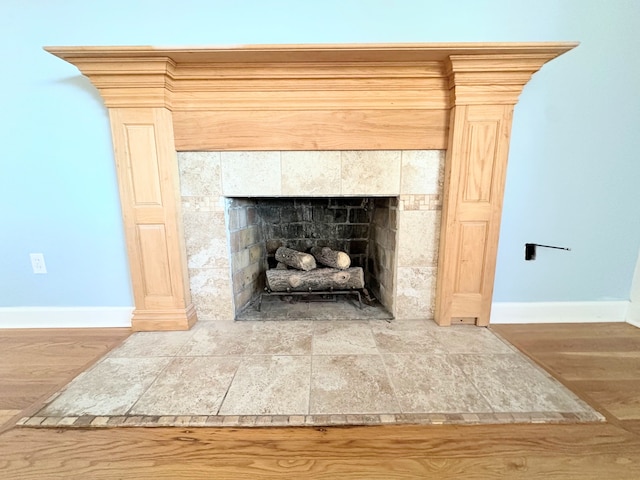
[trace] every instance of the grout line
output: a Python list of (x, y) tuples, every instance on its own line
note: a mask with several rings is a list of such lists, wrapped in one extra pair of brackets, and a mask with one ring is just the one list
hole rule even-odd
[[(129, 416), (131, 411), (137, 404), (140, 400), (151, 388), (158, 380), (165, 371), (174, 360), (169, 360), (164, 367), (163, 367), (149, 384), (147, 388), (142, 392), (134, 402), (123, 414), (125, 416)], [(145, 358), (159, 358), (157, 357), (142, 357)], [(168, 357), (174, 359), (177, 357)], [(168, 358), (166, 357), (160, 357), (163, 358)]]
[(225, 392), (221, 401), (215, 413), (216, 416), (218, 416), (220, 411), (221, 410), (228, 395), (230, 389), (236, 377), (238, 372), (244, 361), (245, 360), (244, 355), (239, 356), (240, 360), (229, 382)]

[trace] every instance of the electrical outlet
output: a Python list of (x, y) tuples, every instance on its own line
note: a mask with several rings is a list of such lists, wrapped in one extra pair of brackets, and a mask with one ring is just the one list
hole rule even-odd
[(42, 253), (31, 253), (30, 256), (33, 272), (35, 274), (46, 274), (47, 272), (45, 261)]

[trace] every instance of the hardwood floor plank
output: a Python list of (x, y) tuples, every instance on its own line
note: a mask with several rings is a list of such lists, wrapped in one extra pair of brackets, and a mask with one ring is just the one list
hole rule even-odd
[(535, 355), (536, 360), (543, 364), (548, 365), (556, 373), (568, 381), (595, 380), (634, 380), (640, 378), (640, 357), (623, 357), (615, 355), (575, 355), (562, 352), (563, 353), (540, 353)]
[[(38, 478), (53, 478), (47, 472), (67, 478), (157, 478), (202, 478), (215, 474), (215, 478), (273, 478), (277, 475), (299, 475), (303, 478), (416, 478), (429, 474), (439, 474), (438, 478), (505, 478), (565, 478), (580, 473), (580, 478), (632, 478), (640, 473), (640, 441), (637, 436), (611, 425), (595, 424), (591, 425), (517, 425), (456, 427), (450, 426), (404, 426), (343, 428), (197, 429), (187, 430), (174, 428), (81, 430), (14, 429), (0, 437), (1, 467), (8, 478), (29, 478), (20, 476), (25, 470)], [(26, 454), (20, 445), (29, 445), (32, 453)]]
[(607, 410), (613, 415), (621, 420), (631, 420), (635, 419), (640, 420), (640, 379), (630, 380), (590, 380), (574, 381), (571, 383), (578, 391), (583, 392), (601, 405), (606, 405)]
[(601, 323), (566, 323), (544, 324), (491, 324), (490, 329), (502, 335), (508, 336), (510, 341), (528, 342), (536, 342), (541, 339), (557, 340), (560, 338), (567, 339), (590, 338), (605, 338), (618, 337), (623, 338), (629, 336), (638, 336), (638, 328), (623, 322), (605, 322)]

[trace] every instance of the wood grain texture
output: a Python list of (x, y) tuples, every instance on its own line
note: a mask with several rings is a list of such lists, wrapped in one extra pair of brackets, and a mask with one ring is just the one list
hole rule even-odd
[(171, 112), (163, 108), (111, 108), (110, 118), (120, 193), (134, 297), (136, 307), (133, 313), (132, 325), (135, 330), (151, 329), (158, 330), (186, 330), (197, 321), (195, 311), (192, 305), (188, 281), (186, 254), (181, 221), (178, 171), (171, 117)]
[(335, 109), (330, 111), (322, 110), (292, 111), (288, 110), (244, 111), (174, 111), (176, 149), (180, 151), (275, 150), (356, 150), (445, 149), (447, 143), (449, 110), (436, 110), (353, 110)]
[(487, 104), (457, 105), (452, 110), (451, 123), (446, 165), (439, 252), (439, 266), (435, 319), (441, 325), (448, 325), (460, 318), (476, 318), (476, 324), (482, 326), (489, 325), (502, 206), (502, 202), (508, 157), (508, 141), (511, 129), (513, 105), (492, 104), (493, 98), (486, 97)]
[[(637, 436), (611, 425), (542, 426), (538, 425), (523, 426), (423, 427), (404, 426), (337, 428), (222, 429), (130, 428), (95, 430), (57, 430), (14, 429), (0, 437), (0, 447), (4, 453), (0, 465), (6, 479), (31, 478), (185, 478), (303, 478), (322, 479), (345, 478), (542, 478), (635, 479), (640, 471), (640, 442)], [(32, 453), (28, 454), (19, 445), (28, 445)]]
[(69, 329), (59, 330), (37, 329), (31, 330), (17, 329), (0, 331), (0, 418), (0, 431), (9, 419), (25, 415), (79, 373), (125, 339), (131, 332), (127, 329), (111, 328), (113, 329)]
[[(347, 479), (433, 478), (444, 479), (636, 479), (640, 477), (640, 420), (623, 420), (609, 412), (610, 423), (564, 425), (398, 426), (304, 428), (190, 428), (43, 429), (15, 428), (0, 435), (0, 469), (3, 479), (167, 479), (267, 479), (280, 478)], [(526, 353), (536, 360), (536, 350), (543, 350), (546, 355), (581, 352), (580, 358), (598, 358), (604, 351), (612, 355), (629, 353), (629, 342), (640, 341), (640, 330), (625, 324), (606, 324), (578, 325), (496, 325), (491, 328), (515, 344), (526, 346)], [(7, 366), (23, 364), (22, 353), (31, 363), (48, 362), (58, 365), (79, 364), (84, 353), (99, 352), (127, 336), (128, 330), (0, 331), (0, 345), (13, 353), (0, 357)], [(609, 401), (604, 399), (599, 407), (605, 409), (617, 404), (616, 393), (623, 393), (626, 385), (607, 383)], [(582, 370), (583, 379), (589, 377), (594, 366), (587, 362)], [(640, 407), (631, 407), (625, 414), (640, 419)], [(546, 369), (553, 370), (553, 359), (547, 355)]]

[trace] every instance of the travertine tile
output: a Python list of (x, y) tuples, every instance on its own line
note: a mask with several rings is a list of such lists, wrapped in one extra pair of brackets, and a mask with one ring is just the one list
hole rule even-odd
[(313, 357), (311, 382), (310, 409), (310, 414), (355, 414), (396, 413), (400, 411), (391, 385), (380, 356), (376, 355), (325, 355)]
[(400, 319), (428, 319), (433, 318), (433, 310), (435, 301), (436, 289), (437, 267), (398, 267), (397, 272), (397, 280), (395, 304), (396, 310), (396, 318)]
[(280, 152), (221, 152), (222, 188), (224, 196), (258, 196), (281, 195), (281, 173)]
[(391, 323), (383, 322), (370, 322), (373, 335), (379, 352), (384, 353), (446, 353), (444, 348), (432, 334), (433, 328), (424, 321), (396, 321)]
[(453, 413), (460, 412), (471, 413), (492, 411), (490, 406), (466, 377), (461, 369), (445, 355), (410, 354), (408, 355), (384, 355), (383, 357), (391, 382), (394, 386), (397, 398), (403, 413)]
[(311, 356), (277, 356), (260, 355), (245, 357), (235, 376), (220, 410), (220, 415), (300, 415), (308, 413), (309, 389), (311, 362)]
[(281, 155), (282, 175), (282, 195), (303, 196), (322, 196), (339, 195), (341, 186), (341, 155), (339, 151), (282, 151)]
[(317, 355), (362, 354), (378, 354), (374, 338), (366, 321), (337, 321), (317, 321), (314, 323), (313, 344), (313, 354)]
[(311, 351), (313, 330), (313, 324), (309, 321), (281, 321), (277, 322), (263, 322), (254, 326), (253, 334), (248, 346), (246, 353), (251, 355), (258, 354), (285, 355), (310, 355)]
[(435, 337), (444, 347), (448, 353), (473, 353), (486, 355), (496, 353), (513, 353), (511, 347), (503, 342), (488, 329), (471, 325), (454, 325), (447, 328), (441, 328), (437, 329), (432, 333)]
[(559, 383), (540, 370), (534, 367), (518, 354), (510, 353), (508, 354), (472, 355), (451, 355), (450, 358), (462, 369), (473, 384), (487, 400), (495, 412), (556, 412), (579, 411), (584, 410), (583, 404), (579, 401)]
[(235, 356), (244, 354), (251, 338), (253, 331), (253, 325), (249, 322), (199, 322), (190, 340), (184, 344), (183, 348), (179, 352), (179, 356), (207, 356), (228, 355)]
[(226, 231), (224, 212), (183, 212), (183, 223), (189, 268), (217, 268), (224, 269), (229, 268), (229, 250)]
[(193, 330), (187, 331), (155, 332), (136, 332), (126, 339), (120, 346), (109, 353), (109, 357), (113, 358), (120, 357), (150, 357), (175, 356), (179, 350), (193, 335)]
[(400, 189), (401, 151), (342, 151), (342, 195), (399, 195)]
[(402, 153), (402, 171), (401, 194), (436, 194), (440, 193), (442, 187), (441, 182), (441, 173), (444, 167), (445, 150), (404, 150)]
[(398, 212), (399, 218), (397, 262), (400, 267), (435, 266), (437, 261), (440, 221), (440, 211), (422, 210), (415, 210), (413, 211), (402, 211)]
[(180, 191), (182, 196), (217, 196), (221, 194), (220, 157), (220, 152), (178, 152), (177, 156), (178, 160), (180, 176)]
[(193, 303), (197, 308), (199, 316), (203, 313), (203, 318), (207, 319), (222, 320), (232, 320), (234, 316), (229, 270), (224, 268), (202, 268), (198, 269), (189, 269), (190, 284)]
[(172, 359), (167, 357), (145, 358), (107, 358), (89, 370), (72, 381), (62, 394), (41, 412), (45, 415), (58, 416), (66, 416), (70, 415), (79, 416), (88, 415), (105, 416), (122, 415), (126, 413), (162, 370)]
[(174, 359), (163, 372), (145, 392), (133, 407), (129, 413), (139, 415), (164, 415), (168, 413), (175, 415), (212, 415), (217, 413), (228, 388), (241, 361), (240, 357), (225, 356), (205, 357), (179, 357)]

